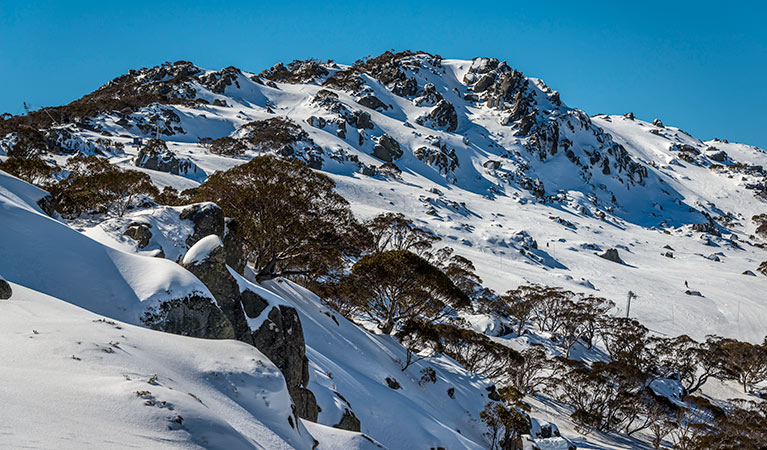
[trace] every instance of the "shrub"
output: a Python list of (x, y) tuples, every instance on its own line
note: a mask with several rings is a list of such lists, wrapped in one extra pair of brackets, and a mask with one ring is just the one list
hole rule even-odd
[(157, 195), (158, 191), (147, 174), (131, 170), (123, 170), (109, 163), (106, 159), (94, 156), (86, 156), (77, 155), (69, 160), (65, 167), (69, 172), (69, 176), (49, 189), (56, 200), (56, 209), (64, 216), (76, 217), (88, 210), (94, 210), (107, 213), (111, 211), (122, 217), (135, 199), (140, 195)]
[(12, 157), (4, 161), (0, 162), (0, 169), (28, 182), (39, 186), (44, 185), (52, 181), (52, 178), (58, 167), (49, 165), (47, 162), (37, 158), (24, 158)]
[(228, 156), (238, 156), (243, 154), (246, 149), (246, 145), (239, 140), (228, 136), (211, 141), (208, 147), (211, 153)]

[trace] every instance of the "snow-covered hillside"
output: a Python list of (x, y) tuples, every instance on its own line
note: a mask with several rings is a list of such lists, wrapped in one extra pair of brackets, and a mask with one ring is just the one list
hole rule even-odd
[[(761, 343), (767, 334), (767, 216), (762, 217), (767, 199), (767, 151), (717, 139), (704, 142), (658, 120), (648, 123), (629, 114), (593, 116), (563, 103), (557, 91), (495, 59), (451, 60), (424, 53), (388, 53), (350, 66), (312, 60), (281, 64), (257, 74), (231, 67), (213, 72), (183, 61), (129, 72), (72, 104), (0, 122), (0, 160), (28, 153), (63, 167), (76, 154), (105, 156), (112, 164), (146, 173), (158, 188), (196, 189), (213, 173), (235, 167), (264, 152), (297, 160), (330, 177), (359, 219), (387, 212), (401, 213), (441, 238), (440, 243), (472, 261), (486, 286), (500, 293), (532, 282), (614, 300), (610, 315), (635, 317), (656, 336), (688, 335), (699, 340), (713, 334)], [(168, 300), (196, 296), (223, 310), (193, 267), (226, 243), (223, 213), (212, 203), (194, 205), (195, 210), (221, 214), (221, 232), (200, 232), (187, 207), (139, 203), (119, 217), (88, 214), (69, 220), (44, 212), (47, 193), (0, 170), (0, 276), (11, 282), (13, 301), (0, 303), (2, 401), (19, 413), (0, 424), (0, 445), (62, 448), (136, 446), (155, 448), (314, 448), (404, 448), (487, 448), (486, 428), (478, 415), (495, 389), (485, 376), (471, 373), (445, 355), (429, 357), (402, 371), (405, 348), (392, 336), (375, 334), (349, 321), (304, 287), (284, 279), (260, 283), (227, 267), (241, 292), (250, 290), (274, 305), (294, 307), (302, 323), (310, 374), (308, 388), (317, 399), (317, 423), (297, 419), (285, 379), (275, 365), (253, 346), (225, 339), (214, 341), (170, 335), (142, 328), (142, 317)], [(554, 422), (566, 437), (535, 438), (538, 448), (634, 448), (646, 444), (647, 436), (581, 435), (568, 417), (573, 411), (543, 394), (529, 395), (533, 430)], [(513, 335), (494, 317), (478, 314), (464, 317), (472, 328), (518, 350), (543, 342), (550, 357), (563, 354), (546, 334)], [(704, 391), (713, 399), (738, 396), (733, 385), (709, 383)], [(573, 350), (583, 361), (605, 360), (600, 348)], [(264, 315), (245, 319), (252, 332), (266, 323)], [(434, 369), (436, 382), (421, 379), (426, 369)], [(48, 422), (45, 434), (33, 433), (43, 419)], [(620, 262), (601, 256), (616, 249)], [(635, 293), (628, 313), (626, 298)]]
[[(474, 261), (489, 287), (501, 292), (525, 282), (538, 282), (606, 296), (622, 306), (629, 290), (639, 295), (630, 313), (656, 331), (672, 335), (686, 333), (699, 339), (710, 332), (760, 342), (766, 333), (767, 305), (762, 294), (765, 277), (755, 269), (767, 258), (751, 217), (764, 211), (764, 202), (754, 193), (763, 187), (767, 155), (762, 149), (717, 141), (704, 143), (675, 128), (647, 123), (629, 116), (588, 116), (561, 103), (559, 95), (539, 80), (528, 78), (493, 59), (445, 60), (424, 53), (375, 58), (361, 67), (308, 62), (276, 67), (257, 75), (231, 68), (213, 73), (184, 62), (131, 72), (90, 95), (111, 95), (110, 89), (166, 90), (165, 101), (126, 109), (118, 113), (100, 113), (82, 123), (51, 127), (49, 133), (63, 150), (57, 161), (73, 150), (106, 154), (112, 162), (133, 168), (138, 146), (133, 139), (161, 136), (175, 159), (191, 162), (197, 171), (177, 174), (142, 168), (159, 186), (194, 187), (208, 174), (243, 163), (259, 151), (258, 142), (247, 141), (249, 123), (277, 118), (291, 118), (300, 134), (278, 152), (304, 161), (335, 178), (340, 193), (351, 202), (356, 213), (365, 218), (383, 211), (401, 212), (442, 237), (443, 242)], [(241, 157), (215, 154), (199, 139), (228, 137), (243, 139), (247, 147)], [(616, 247), (626, 264), (619, 265), (595, 256)], [(378, 169), (388, 159), (400, 170)], [(167, 258), (178, 258), (178, 250), (164, 248)], [(16, 138), (11, 134), (3, 140), (9, 149)], [(86, 230), (87, 235), (98, 238), (104, 231)], [(702, 296), (685, 295), (687, 290), (700, 292)]]

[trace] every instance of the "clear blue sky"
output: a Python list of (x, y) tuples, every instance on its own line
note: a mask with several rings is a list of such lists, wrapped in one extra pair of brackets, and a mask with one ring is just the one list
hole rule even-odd
[(37, 107), (62, 104), (80, 97), (127, 70), (182, 59), (190, 60), (205, 68), (216, 69), (231, 65), (257, 72), (278, 62), (311, 57), (346, 63), (390, 49), (424, 50), (448, 58), (496, 57), (559, 90), (564, 101), (591, 114), (633, 112), (645, 121), (657, 117), (702, 138), (720, 137), (767, 147), (767, 7), (756, 1), (704, 2), (622, 1), (603, 2), (427, 1), (398, 2), (334, 1), (324, 5), (320, 2), (188, 1), (173, 4), (160, 1), (0, 1), (0, 112), (21, 113), (23, 100)]

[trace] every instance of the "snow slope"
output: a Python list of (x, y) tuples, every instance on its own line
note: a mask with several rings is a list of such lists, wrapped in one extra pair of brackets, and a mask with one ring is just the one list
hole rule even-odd
[(153, 331), (114, 321), (23, 286), (13, 283), (13, 300), (0, 303), (0, 351), (4, 358), (0, 371), (0, 394), (5, 412), (0, 427), (0, 448), (42, 448), (79, 449), (83, 448), (214, 449), (253, 448), (271, 449), (312, 448), (313, 438), (301, 423), (290, 426), (291, 402), (283, 377), (277, 368), (254, 347), (235, 341), (218, 341), (190, 338)]
[(111, 318), (137, 324), (146, 309), (168, 299), (179, 298), (194, 293), (213, 299), (206, 287), (190, 273), (172, 261), (128, 253), (102, 245), (43, 213), (35, 202), (46, 193), (5, 173), (0, 171), (0, 252), (0, 271), (7, 280), (66, 301)]
[[(483, 376), (468, 372), (452, 360), (444, 356), (427, 358), (412, 365), (405, 371), (401, 370), (406, 351), (393, 336), (372, 334), (353, 324), (324, 304), (316, 295), (287, 280), (266, 281), (263, 286), (294, 306), (299, 312), (305, 337), (310, 365), (310, 390), (316, 395), (320, 408), (319, 423), (331, 426), (340, 422), (344, 410), (349, 409), (360, 419), (363, 432), (391, 449), (418, 448), (456, 448), (479, 449), (486, 448), (485, 427), (479, 419), (479, 413), (488, 401), (488, 388), (493, 384)], [(435, 370), (438, 381), (419, 383), (423, 369), (429, 367)], [(398, 381), (400, 388), (395, 390), (388, 386), (386, 378)], [(453, 398), (447, 394), (450, 388), (454, 389)]]

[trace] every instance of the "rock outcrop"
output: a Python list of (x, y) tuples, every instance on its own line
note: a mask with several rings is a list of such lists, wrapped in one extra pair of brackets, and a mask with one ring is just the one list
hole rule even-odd
[(372, 155), (386, 162), (392, 162), (402, 156), (403, 152), (398, 142), (393, 138), (387, 134), (385, 134), (379, 138), (378, 143), (374, 148)]
[(606, 250), (604, 254), (599, 255), (600, 257), (613, 262), (620, 264), (624, 264), (624, 262), (620, 257), (617, 249), (613, 248), (611, 248)]
[(151, 226), (150, 224), (140, 223), (131, 223), (123, 235), (127, 236), (136, 241), (138, 248), (141, 249), (146, 248), (152, 238), (152, 234), (150, 230)]
[(6, 300), (11, 298), (12, 294), (12, 290), (9, 283), (4, 279), (0, 275), (0, 300)]
[(306, 387), (309, 381), (308, 360), (305, 354), (306, 348), (300, 319), (295, 308), (282, 304), (272, 304), (253, 289), (248, 288), (249, 283), (227, 267), (225, 245), (217, 235), (210, 235), (201, 239), (190, 248), (182, 261), (182, 265), (200, 279), (212, 293), (233, 330), (233, 337), (243, 342), (253, 345), (268, 357), (282, 372), (299, 416), (311, 421), (316, 421), (319, 412), (314, 395)]
[(134, 161), (134, 166), (152, 170), (170, 173), (176, 175), (196, 174), (200, 169), (190, 160), (183, 158), (178, 158), (174, 152), (170, 151), (164, 141), (157, 139), (151, 139), (148, 144), (140, 149)]

